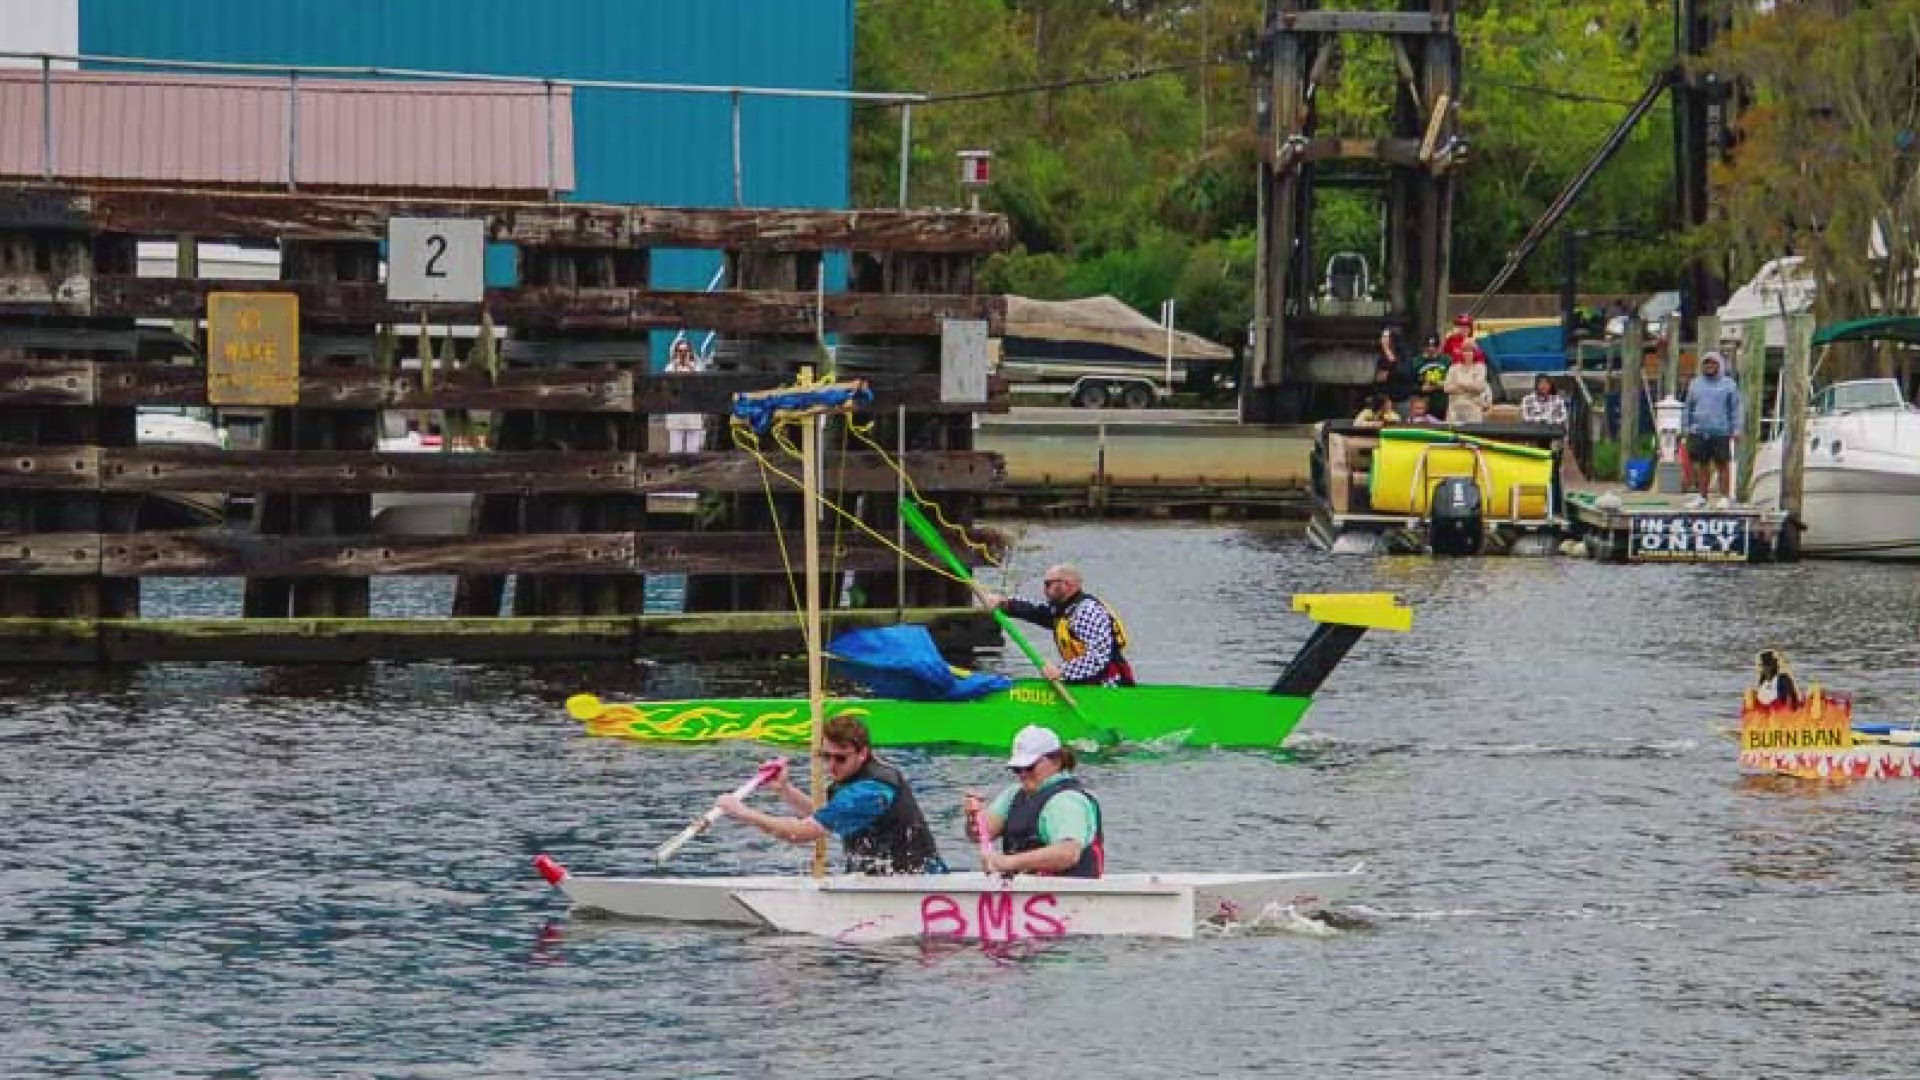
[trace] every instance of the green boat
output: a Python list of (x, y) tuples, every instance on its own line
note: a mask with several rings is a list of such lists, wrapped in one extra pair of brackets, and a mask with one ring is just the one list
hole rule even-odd
[[(1022, 727), (1035, 723), (1053, 728), (1063, 739), (1084, 744), (1271, 748), (1281, 745), (1307, 711), (1314, 693), (1368, 629), (1409, 630), (1413, 612), (1391, 594), (1296, 594), (1292, 607), (1319, 623), (1270, 689), (1146, 684), (1128, 688), (1075, 685), (1070, 706), (1051, 683), (1038, 679), (1016, 681), (1011, 688), (968, 701), (925, 701), (867, 697), (826, 699), (823, 716), (851, 713), (865, 720), (876, 746), (948, 745), (1002, 751)], [(805, 698), (697, 700), (605, 703), (588, 693), (569, 698), (566, 709), (594, 735), (658, 742), (697, 743), (731, 739), (804, 746), (809, 741), (810, 713)]]

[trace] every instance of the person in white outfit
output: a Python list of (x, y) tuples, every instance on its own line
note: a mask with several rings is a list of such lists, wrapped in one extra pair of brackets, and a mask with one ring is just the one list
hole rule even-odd
[(1462, 346), (1460, 358), (1448, 367), (1443, 383), (1443, 389), (1448, 399), (1447, 419), (1449, 423), (1477, 423), (1483, 421), (1486, 409), (1493, 403), (1484, 354), (1469, 337)]
[[(700, 453), (704, 449), (706, 421), (705, 415), (697, 413), (672, 413), (665, 416), (665, 424), (669, 437), (669, 453)], [(666, 370), (667, 374), (690, 374), (700, 371), (691, 343), (684, 338), (674, 340)]]

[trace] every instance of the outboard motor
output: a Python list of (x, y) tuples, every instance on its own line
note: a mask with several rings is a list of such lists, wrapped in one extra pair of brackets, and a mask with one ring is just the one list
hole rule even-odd
[(1481, 491), (1473, 480), (1465, 477), (1450, 477), (1441, 480), (1434, 489), (1429, 508), (1428, 541), (1433, 553), (1443, 555), (1475, 555), (1481, 551), (1484, 535)]

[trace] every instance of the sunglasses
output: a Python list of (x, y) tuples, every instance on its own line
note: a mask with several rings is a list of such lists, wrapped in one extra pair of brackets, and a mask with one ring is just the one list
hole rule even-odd
[(1062, 578), (1043, 578), (1043, 586), (1050, 586), (1056, 584), (1062, 584), (1066, 583), (1066, 579)]
[(855, 756), (857, 752), (844, 752), (822, 751), (821, 755), (823, 760), (837, 764), (849, 761)]
[(1034, 765), (1028, 765), (1026, 766), (1009, 766), (1008, 768), (1011, 773), (1018, 777), (1024, 777), (1033, 772), (1035, 767)]

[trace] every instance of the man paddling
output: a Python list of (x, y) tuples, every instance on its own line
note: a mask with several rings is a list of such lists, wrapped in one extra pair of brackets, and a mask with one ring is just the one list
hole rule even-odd
[[(989, 873), (1029, 873), (1090, 878), (1101, 877), (1105, 856), (1102, 814), (1097, 801), (1084, 789), (1073, 773), (1075, 755), (1051, 729), (1031, 724), (1016, 735), (1007, 765), (1018, 780), (983, 807), (988, 838), (1001, 840), (1001, 852), (983, 854), (983, 870)], [(977, 840), (982, 807), (978, 793), (966, 793), (967, 837)]]
[(1134, 687), (1133, 670), (1123, 654), (1129, 640), (1124, 625), (1105, 603), (1083, 591), (1082, 575), (1072, 564), (1061, 564), (1048, 568), (1043, 579), (1045, 602), (1005, 597), (975, 585), (982, 602), (1015, 618), (1052, 629), (1063, 663), (1047, 663), (1042, 670), (1046, 678), (1072, 684)]
[(861, 720), (847, 713), (827, 719), (822, 728), (822, 755), (831, 778), (826, 805), (814, 809), (809, 795), (781, 776), (776, 791), (797, 816), (774, 816), (747, 807), (742, 799), (729, 793), (715, 803), (724, 814), (752, 825), (770, 835), (795, 844), (810, 844), (832, 833), (841, 838), (846, 854), (846, 870), (850, 873), (887, 874), (943, 873), (947, 870), (909, 784), (899, 769), (873, 755), (869, 731)]

